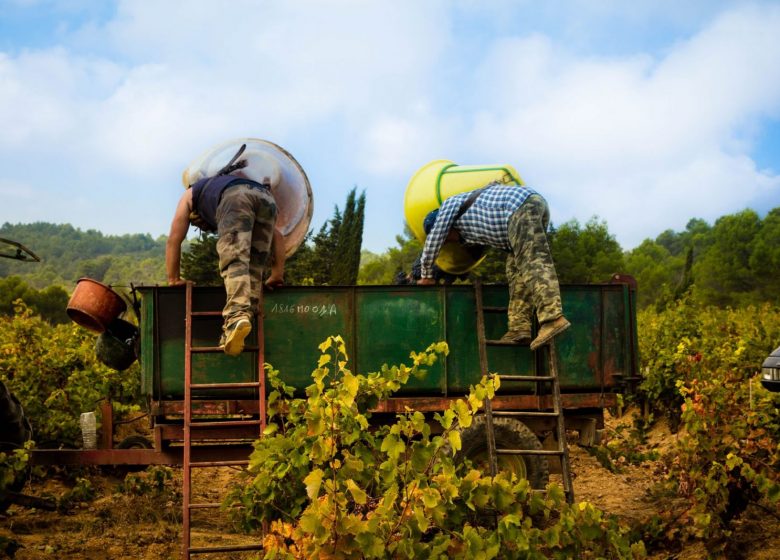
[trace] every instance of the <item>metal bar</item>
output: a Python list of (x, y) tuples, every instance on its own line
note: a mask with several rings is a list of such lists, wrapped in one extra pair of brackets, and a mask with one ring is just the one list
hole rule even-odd
[(486, 339), (484, 344), (491, 346), (527, 346), (527, 344), (520, 344), (514, 341), (505, 341), (494, 339)]
[[(218, 346), (216, 347), (208, 347), (204, 346), (202, 347), (195, 347), (191, 348), (191, 353), (223, 353), (224, 349)], [(252, 346), (245, 346), (244, 349), (245, 352), (253, 352), (258, 351), (258, 347)]]
[(113, 408), (111, 400), (105, 400), (100, 403), (101, 413), (101, 449), (113, 449)]
[(498, 378), (503, 381), (526, 381), (549, 382), (555, 379), (550, 376), (537, 376), (529, 375), (531, 376), (517, 375), (497, 375)]
[(263, 548), (261, 544), (257, 544), (255, 545), (237, 545), (213, 547), (193, 547), (189, 549), (189, 554), (206, 554), (220, 552), (234, 552), (247, 551), (262, 550)]
[[(380, 402), (371, 412), (378, 413), (393, 413), (404, 412), (407, 407), (422, 412), (439, 412), (447, 409), (450, 403), (465, 397), (451, 396), (447, 397), (403, 397), (388, 399)], [(617, 405), (617, 395), (608, 392), (603, 397), (597, 393), (575, 393), (573, 394), (563, 394), (561, 400), (563, 406), (567, 409), (612, 407)], [(529, 394), (518, 394), (514, 395), (497, 395), (493, 398), (492, 405), (495, 415), (497, 410), (528, 410), (537, 408), (537, 396)], [(552, 395), (546, 395), (541, 400), (544, 408), (552, 408)]]
[[(222, 508), (223, 504), (219, 502), (213, 503), (204, 503), (190, 504), (190, 510), (201, 509), (215, 509)], [(242, 504), (231, 504), (229, 507), (233, 509), (245, 509), (246, 506)]]
[(191, 438), (190, 425), (192, 408), (191, 407), (192, 345), (192, 284), (189, 280), (186, 284), (185, 307), (185, 341), (184, 364), (184, 426), (183, 477), (183, 508), (182, 549), (184, 560), (190, 560), (191, 531), (190, 522), (191, 474), (190, 464), (191, 460)]
[[(257, 399), (249, 400), (225, 399), (218, 400), (214, 399), (207, 400), (193, 400), (192, 407), (193, 414), (239, 415), (253, 415), (258, 413), (258, 403)], [(161, 416), (176, 415), (183, 415), (184, 410), (183, 401), (161, 401), (154, 404), (153, 410), (154, 414)]]
[(483, 312), (503, 313), (508, 311), (508, 307), (492, 306), (484, 306), (483, 308)]
[(221, 317), (222, 315), (222, 311), (193, 311), (191, 315), (193, 316), (191, 317), (216, 317), (214, 316)]
[(500, 455), (517, 455), (540, 456), (559, 456), (563, 454), (563, 451), (555, 450), (547, 450), (525, 449), (496, 449), (496, 453)]
[(359, 372), (362, 364), (357, 351), (358, 326), (357, 311), (357, 286), (351, 286), (347, 291), (348, 296), (347, 301), (348, 310), (346, 316), (349, 317), (349, 332), (348, 339), (344, 342), (349, 346), (347, 347), (352, 364), (352, 372)]
[(556, 380), (553, 384), (553, 399), (558, 417), (556, 428), (559, 448), (562, 452), (561, 461), (563, 483), (567, 501), (571, 505), (574, 501), (574, 493), (570, 469), (570, 463), (563, 414), (561, 406), (560, 384), (558, 379), (557, 360), (557, 356), (554, 339), (549, 342), (547, 350), (549, 358), (550, 373)]
[[(448, 287), (445, 285), (442, 290), (439, 291), (440, 307), (442, 310), (442, 318), (441, 325), (443, 325), (444, 331), (444, 340), (448, 340), (448, 316), (447, 312), (448, 306)], [(441, 390), (442, 394), (446, 396), (448, 394), (449, 378), (449, 356), (445, 356), (442, 362), (442, 372), (443, 370)]]
[(191, 388), (195, 390), (206, 389), (230, 389), (253, 388), (259, 388), (262, 384), (259, 382), (243, 382), (241, 383), (210, 383), (192, 384)]
[[(30, 454), (30, 464), (44, 466), (79, 465), (183, 465), (183, 446), (169, 446), (160, 451), (152, 449), (123, 449), (101, 450), (66, 449), (49, 450), (33, 449)], [(247, 442), (233, 445), (216, 444), (208, 445), (197, 445), (192, 447), (191, 454), (192, 461), (204, 462), (209, 461), (246, 461), (253, 449), (251, 444)]]
[(154, 387), (153, 397), (159, 399), (162, 395), (162, 378), (160, 360), (160, 354), (162, 347), (160, 340), (160, 333), (159, 316), (160, 312), (159, 303), (159, 290), (153, 290), (153, 336), (154, 343), (153, 352), (153, 378), (152, 383)]
[(237, 460), (235, 461), (204, 461), (194, 462), (190, 463), (190, 467), (192, 468), (199, 467), (197, 468), (214, 467), (239, 466), (247, 466), (250, 462), (247, 460)]
[(261, 282), (258, 309), (256, 315), (257, 343), (257, 370), (258, 396), (259, 436), (265, 431), (266, 423), (266, 379), (264, 366), (265, 362), (264, 316), (264, 292), (263, 285)]
[(496, 416), (507, 417), (554, 417), (559, 416), (559, 412), (550, 412), (528, 411), (496, 411), (492, 414)]
[[(464, 398), (464, 396), (452, 395), (430, 397), (416, 396), (396, 397), (380, 401), (370, 412), (375, 413), (394, 413), (403, 412), (408, 407), (421, 412), (440, 412), (446, 410), (453, 401)], [(192, 401), (193, 414), (215, 414), (254, 415), (258, 413), (257, 401), (237, 400), (211, 401)], [(613, 407), (617, 405), (617, 396), (614, 392), (603, 394), (588, 392), (586, 393), (565, 393), (561, 395), (561, 404), (567, 411), (582, 408), (596, 408)], [(537, 395), (528, 393), (500, 394), (494, 397), (492, 404), (494, 410), (507, 409), (528, 410), (537, 408)], [(158, 402), (153, 412), (158, 416), (183, 414), (183, 403), (179, 401)], [(552, 408), (552, 395), (544, 395), (541, 401), (544, 408)]]
[[(483, 377), (489, 375), (485, 334), (484, 313), (483, 315), (482, 282), (478, 280), (474, 283), (477, 326), (477, 331), (479, 355), (480, 369)], [(495, 477), (497, 473), (497, 460), (495, 452), (495, 436), (494, 432), (491, 399), (486, 397), (484, 401), (488, 455), (491, 477)]]
[[(191, 425), (191, 439), (194, 441), (211, 440), (245, 440), (254, 441), (257, 437), (257, 429), (253, 426), (249, 426), (220, 429), (218, 428), (207, 428), (203, 430), (199, 430), (197, 424)], [(168, 425), (158, 425), (156, 428), (161, 431), (162, 438), (166, 441), (183, 441), (183, 425)]]
[(606, 371), (606, 359), (605, 355), (606, 341), (606, 298), (605, 289), (599, 290), (600, 305), (599, 314), (599, 369), (596, 376), (600, 384), (602, 394), (604, 391)]
[(218, 421), (201, 421), (193, 420), (190, 416), (189, 420), (189, 424), (185, 422), (185, 441), (187, 438), (188, 428), (221, 428), (230, 427), (253, 426), (257, 426), (261, 425), (261, 420), (240, 420)]

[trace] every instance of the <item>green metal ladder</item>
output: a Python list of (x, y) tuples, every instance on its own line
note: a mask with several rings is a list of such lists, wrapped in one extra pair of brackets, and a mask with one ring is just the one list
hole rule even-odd
[[(226, 434), (225, 429), (244, 430), (248, 427), (257, 427), (258, 438), (265, 428), (266, 417), (263, 320), (261, 312), (256, 314), (257, 346), (245, 347), (244, 352), (256, 352), (258, 378), (255, 382), (197, 384), (192, 382), (192, 355), (198, 353), (222, 353), (223, 349), (219, 347), (193, 346), (193, 319), (221, 317), (221, 311), (193, 311), (193, 282), (186, 282), (184, 391), (183, 500), (182, 525), (182, 557), (187, 560), (193, 555), (261, 550), (262, 544), (203, 547), (193, 547), (191, 541), (191, 512), (197, 509), (216, 509), (221, 507), (221, 503), (192, 503), (192, 471), (198, 468), (232, 466), (248, 466), (249, 460), (205, 461), (193, 461), (193, 432), (212, 431)], [(193, 410), (193, 391), (204, 390), (213, 390), (256, 389), (258, 404), (258, 418), (246, 420), (223, 420), (219, 421), (199, 418)], [(217, 442), (220, 436), (216, 435), (209, 442)]]
[[(475, 294), (480, 368), (483, 376), (494, 377), (502, 381), (533, 382), (537, 384), (536, 394), (540, 397), (547, 385), (552, 399), (552, 408), (542, 407), (540, 398), (537, 410), (529, 411), (514, 411), (493, 410), (490, 397), (484, 399), (485, 419), (488, 457), (491, 477), (495, 477), (498, 471), (497, 459), (499, 455), (540, 456), (553, 456), (560, 458), (564, 491), (568, 503), (574, 503), (574, 494), (570, 469), (570, 465), (557, 365), (557, 357), (553, 338), (535, 351), (544, 351), (548, 365), (548, 375), (506, 375), (489, 373), (487, 346), (515, 346), (517, 343), (486, 339), (484, 313), (507, 313), (507, 307), (486, 307), (483, 303), (483, 291), (481, 282), (477, 281), (474, 286)], [(555, 419), (557, 448), (552, 450), (530, 449), (505, 449), (496, 447), (494, 424), (494, 417), (499, 417)]]

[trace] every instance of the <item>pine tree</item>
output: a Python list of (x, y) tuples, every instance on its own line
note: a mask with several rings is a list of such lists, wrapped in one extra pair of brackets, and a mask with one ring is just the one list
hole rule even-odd
[(219, 272), (219, 258), (216, 247), (218, 236), (204, 232), (198, 239), (191, 242), (188, 251), (182, 254), (181, 261), (182, 277), (200, 286), (221, 286), (223, 282)]

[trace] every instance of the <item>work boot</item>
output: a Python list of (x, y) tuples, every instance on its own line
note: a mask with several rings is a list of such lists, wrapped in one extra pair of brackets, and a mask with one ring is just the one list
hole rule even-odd
[(221, 345), (225, 354), (233, 356), (237, 356), (243, 351), (244, 345), (244, 340), (251, 330), (251, 322), (245, 318), (241, 318), (227, 328), (222, 336)]
[(499, 340), (499, 342), (516, 344), (519, 345), (528, 345), (531, 341), (531, 335), (530, 331), (508, 330)]
[(570, 326), (570, 322), (562, 316), (561, 316), (554, 320), (545, 322), (541, 327), (537, 336), (530, 344), (530, 349), (535, 350), (540, 346), (546, 344), (556, 336), (564, 331)]

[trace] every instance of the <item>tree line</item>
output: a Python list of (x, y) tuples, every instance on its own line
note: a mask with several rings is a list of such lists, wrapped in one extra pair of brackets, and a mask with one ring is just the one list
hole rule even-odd
[[(660, 310), (688, 293), (700, 304), (732, 307), (778, 300), (780, 293), (780, 206), (761, 216), (749, 209), (721, 217), (712, 224), (694, 217), (682, 231), (667, 230), (628, 251), (621, 248), (605, 221), (595, 217), (583, 224), (574, 219), (550, 228), (549, 239), (560, 283), (596, 283), (608, 281), (611, 275), (618, 272), (633, 275), (639, 283), (638, 298), (640, 309), (652, 305)], [(114, 285), (164, 283), (165, 236), (154, 239), (147, 234), (108, 236), (94, 230), (82, 231), (67, 225), (41, 223), (12, 225), (7, 223), (0, 227), (0, 237), (18, 240), (42, 257), (42, 263), (20, 262), (0, 258), (0, 313), (9, 313), (14, 297), (21, 297), (37, 310), (54, 309), (64, 294), (51, 291), (55, 286), (70, 292), (78, 279), (85, 276)], [(362, 249), (366, 196), (352, 188), (342, 208), (335, 206), (333, 214), (316, 232), (312, 229), (299, 249), (286, 263), (285, 281), (289, 285), (325, 285), (392, 284), (399, 272), (408, 272), (423, 247), (407, 227), (397, 236), (395, 245), (379, 255)], [(219, 285), (215, 236), (205, 235), (191, 242), (182, 259), (183, 275), (201, 285)], [(485, 282), (504, 282), (504, 253), (491, 249), (482, 263), (469, 275)], [(45, 295), (36, 292), (51, 289)]]
[(95, 230), (82, 231), (69, 224), (56, 224), (37, 222), (30, 224), (16, 224), (4, 223), (0, 228), (0, 237), (20, 242), (41, 258), (41, 262), (23, 262), (10, 259), (0, 259), (0, 277), (18, 276), (30, 287), (41, 290), (55, 285), (70, 291), (80, 277), (85, 277), (111, 284), (126, 284), (131, 281), (137, 284), (153, 284), (166, 279), (164, 260), (166, 237), (161, 236), (154, 240), (149, 234), (105, 235)]
[[(780, 299), (780, 211), (780, 206), (768, 212), (763, 219), (753, 210), (748, 209), (719, 218), (711, 225), (699, 218), (690, 219), (684, 231), (665, 230), (654, 239), (647, 239), (634, 249), (625, 252), (609, 230), (606, 222), (595, 216), (584, 224), (575, 219), (550, 228), (549, 240), (559, 279), (564, 284), (608, 282), (612, 274), (621, 273), (633, 275), (638, 283), (638, 302), (640, 307), (655, 306), (660, 310), (688, 293), (701, 304), (722, 307), (736, 307)], [(380, 255), (364, 252), (359, 281), (365, 284), (389, 284), (399, 270), (408, 271), (422, 248), (407, 227), (404, 234), (396, 237), (396, 245)], [(490, 249), (483, 262), (470, 273), (485, 282), (504, 282), (505, 253)]]

